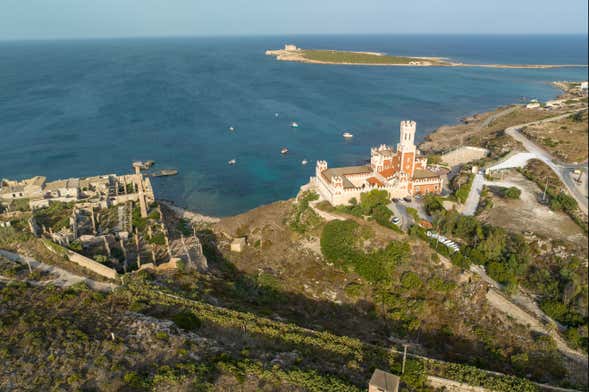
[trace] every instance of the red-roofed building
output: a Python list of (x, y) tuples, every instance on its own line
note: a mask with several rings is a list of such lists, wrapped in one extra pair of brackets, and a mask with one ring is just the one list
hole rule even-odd
[(402, 121), (400, 127), (400, 141), (394, 150), (392, 146), (382, 145), (371, 149), (371, 156), (370, 165), (335, 168), (327, 168), (327, 161), (317, 161), (316, 176), (311, 179), (311, 183), (321, 196), (333, 205), (348, 204), (351, 198), (359, 199), (361, 194), (376, 189), (387, 190), (391, 198), (399, 198), (419, 194), (438, 193), (442, 191), (443, 181), (439, 174), (428, 170), (426, 157), (421, 156), (414, 143), (416, 125), (415, 121)]

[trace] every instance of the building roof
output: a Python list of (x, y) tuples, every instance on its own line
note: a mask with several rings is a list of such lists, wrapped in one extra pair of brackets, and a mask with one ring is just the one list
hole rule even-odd
[(79, 188), (80, 184), (80, 180), (76, 178), (70, 178), (72, 179), (59, 180), (47, 183), (46, 185), (46, 189), (52, 191), (50, 190), (55, 190), (65, 188), (71, 189), (72, 188)]
[(347, 175), (362, 174), (371, 173), (372, 171), (371, 167), (366, 165), (361, 166), (352, 166), (327, 169), (321, 173), (330, 183), (333, 176), (340, 176), (342, 179), (344, 189), (345, 188), (355, 188), (354, 184), (351, 183), (346, 177)]
[(392, 177), (397, 171), (397, 169), (393, 168), (390, 168), (382, 170), (379, 174), (381, 174), (383, 177), (388, 178)]
[(395, 155), (397, 153), (391, 149), (393, 148), (385, 148), (387, 149), (377, 150), (376, 149), (376, 154), (379, 154), (385, 157), (391, 157)]
[(413, 177), (414, 179), (433, 178), (438, 178), (439, 176), (438, 174), (433, 172), (429, 170), (421, 169), (416, 169), (415, 168)]
[(398, 391), (399, 386), (400, 382), (400, 378), (394, 375), (383, 371), (379, 369), (375, 369), (369, 383), (371, 385), (381, 389), (387, 392), (394, 392)]
[(29, 179), (23, 180), (23, 183), (27, 185), (30, 185), (41, 186), (45, 183), (46, 179), (45, 177), (41, 176), (36, 176)]
[(367, 179), (367, 182), (372, 185), (374, 185), (383, 186), (384, 184), (379, 180), (375, 177), (371, 177)]
[(24, 192), (25, 185), (12, 185), (10, 186), (5, 186), (1, 188), (0, 189), (0, 194), (4, 194), (17, 193)]

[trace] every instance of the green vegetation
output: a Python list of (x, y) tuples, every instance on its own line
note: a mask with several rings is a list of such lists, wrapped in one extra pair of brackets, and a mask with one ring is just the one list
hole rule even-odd
[(454, 194), (456, 198), (460, 203), (464, 204), (466, 201), (470, 192), (475, 175), (471, 173), (468, 176), (468, 180), (457, 188)]
[(139, 206), (135, 206), (132, 211), (132, 225), (140, 231), (144, 231), (148, 224), (148, 222), (146, 218), (141, 217), (141, 212)]
[(315, 192), (307, 191), (300, 195), (290, 214), (289, 221), (289, 226), (294, 232), (303, 233), (316, 227), (322, 222), (321, 218), (310, 208), (309, 203), (318, 199), (319, 197)]
[(60, 230), (69, 226), (69, 220), (72, 214), (73, 208), (73, 203), (52, 202), (48, 207), (38, 209), (34, 211), (33, 215), (40, 226), (44, 226), (48, 229), (50, 228), (55, 232)]
[(376, 222), (382, 226), (386, 227), (398, 232), (402, 232), (400, 228), (391, 222), (393, 215), (392, 211), (387, 206), (390, 202), (390, 198), (389, 193), (385, 190), (375, 190), (361, 194), (361, 199), (359, 205), (355, 198), (350, 199), (350, 205), (346, 206), (336, 206), (334, 210), (344, 213), (359, 217), (368, 216), (372, 217)]
[(521, 195), (521, 191), (519, 188), (515, 187), (508, 187), (510, 188), (506, 188), (502, 191), (502, 195), (507, 198), (512, 199), (519, 199)]
[[(296, 350), (300, 359), (295, 362), (296, 366), (285, 368), (278, 366), (266, 368), (269, 372), (264, 374), (277, 376), (312, 391), (347, 390), (363, 389), (371, 371), (376, 367), (400, 374), (401, 352), (367, 344), (353, 338), (315, 331), (261, 317), (255, 314), (220, 308), (195, 300), (184, 299), (167, 293), (150, 283), (133, 280), (127, 288), (119, 293), (120, 297), (127, 298), (134, 302), (150, 303), (152, 307), (161, 313), (163, 309), (173, 309), (181, 307), (197, 314), (201, 322), (200, 331), (210, 330), (217, 331), (240, 330), (247, 334), (247, 341), (254, 342), (258, 351), (269, 349), (281, 352)], [(410, 358), (402, 380), (411, 390), (421, 390), (425, 385), (425, 375), (430, 374), (493, 389), (499, 391), (537, 391), (536, 387), (527, 380), (509, 376), (498, 376), (470, 366), (427, 360)], [(246, 359), (237, 361), (224, 359), (223, 363), (243, 374), (257, 374), (263, 367), (258, 363)], [(404, 274), (407, 287), (419, 287), (418, 279), (410, 274)], [(310, 364), (316, 365), (320, 363), (331, 371), (317, 372), (306, 367)], [(387, 302), (397, 300), (392, 296), (382, 298)], [(242, 350), (241, 354), (246, 356), (249, 351)]]
[(428, 215), (433, 216), (446, 210), (443, 205), (442, 198), (436, 195), (431, 194), (427, 194), (423, 200), (424, 207)]
[[(397, 56), (383, 55), (366, 53), (330, 50), (303, 50), (302, 55), (305, 59), (329, 63), (340, 63), (363, 64), (392, 64), (407, 65), (411, 62), (423, 62), (424, 60), (416, 58)], [(429, 61), (433, 63), (440, 63), (442, 62), (431, 60)]]

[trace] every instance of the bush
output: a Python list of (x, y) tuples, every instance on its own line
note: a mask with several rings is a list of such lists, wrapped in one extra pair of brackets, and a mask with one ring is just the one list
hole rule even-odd
[(521, 195), (521, 191), (519, 188), (515, 187), (511, 187), (504, 190), (503, 195), (505, 197), (512, 199), (519, 199)]
[(456, 190), (455, 195), (456, 199), (463, 205), (466, 201), (470, 192), (474, 178), (474, 174), (470, 174), (467, 182), (461, 186)]
[(172, 320), (178, 327), (188, 331), (195, 331), (201, 327), (201, 322), (192, 311), (183, 311), (176, 314), (172, 318)]
[(356, 255), (355, 246), (357, 239), (356, 233), (359, 226), (356, 222), (350, 220), (342, 221), (336, 220), (327, 223), (323, 229), (320, 241), (321, 250), (326, 259), (331, 262), (342, 264), (347, 262), (351, 262)]
[(409, 271), (403, 274), (401, 278), (401, 283), (404, 288), (408, 290), (415, 289), (421, 287), (422, 283), (421, 279), (419, 277), (415, 272)]

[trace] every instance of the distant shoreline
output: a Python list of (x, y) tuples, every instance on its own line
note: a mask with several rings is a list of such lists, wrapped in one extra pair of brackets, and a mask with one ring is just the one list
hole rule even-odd
[(350, 51), (305, 49), (298, 48), (293, 45), (286, 45), (284, 49), (274, 50), (266, 50), (265, 55), (273, 56), (280, 61), (330, 65), (352, 65), (375, 66), (420, 67), (471, 67), (486, 68), (509, 69), (543, 69), (566, 68), (584, 68), (589, 66), (586, 64), (471, 64), (452, 61), (447, 58), (441, 57), (429, 57), (417, 56), (413, 57), (405, 56), (394, 56), (378, 52)]

